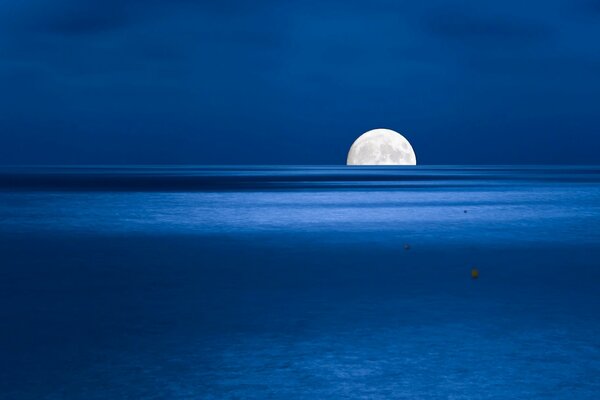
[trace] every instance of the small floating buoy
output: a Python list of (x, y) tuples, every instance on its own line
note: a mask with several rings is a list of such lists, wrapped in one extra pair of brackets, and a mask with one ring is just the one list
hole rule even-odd
[(477, 268), (473, 268), (471, 271), (471, 275), (472, 279), (477, 279), (479, 276), (479, 272)]
[(405, 250), (410, 250), (410, 248), (411, 248), (409, 244), (404, 244), (404, 246), (403, 246)]

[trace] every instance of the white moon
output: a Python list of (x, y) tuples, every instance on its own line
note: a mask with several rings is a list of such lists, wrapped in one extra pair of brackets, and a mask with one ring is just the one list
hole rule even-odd
[(350, 149), (347, 159), (347, 165), (416, 165), (416, 155), (411, 145), (405, 137), (395, 131), (387, 129), (374, 129), (363, 134), (355, 140)]

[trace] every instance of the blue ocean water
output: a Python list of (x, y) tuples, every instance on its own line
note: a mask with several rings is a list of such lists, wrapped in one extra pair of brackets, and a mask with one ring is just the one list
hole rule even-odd
[[(2, 168), (0, 177), (0, 398), (5, 399), (508, 399), (598, 399), (600, 387), (600, 167), (333, 167), (104, 167)], [(471, 279), (471, 268), (479, 269), (479, 279)]]

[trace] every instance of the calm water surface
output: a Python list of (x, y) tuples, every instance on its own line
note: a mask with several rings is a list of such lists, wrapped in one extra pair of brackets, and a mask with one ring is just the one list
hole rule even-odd
[[(450, 167), (423, 168), (254, 167), (140, 168), (5, 168), (0, 170), (0, 398), (5, 399), (479, 399), (598, 399), (600, 388), (600, 167)], [(480, 279), (470, 278), (471, 268), (478, 267)]]

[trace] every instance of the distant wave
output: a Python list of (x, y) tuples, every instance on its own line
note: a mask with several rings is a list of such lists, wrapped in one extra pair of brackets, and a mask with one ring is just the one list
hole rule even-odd
[(600, 183), (600, 167), (568, 167), (478, 166), (398, 167), (266, 166), (244, 166), (240, 167), (7, 167), (0, 169), (0, 190), (129, 191), (209, 191), (232, 190), (278, 190), (315, 189), (440, 188), (555, 183)]

